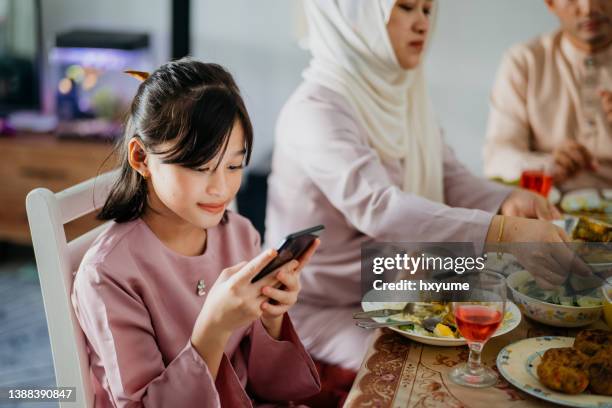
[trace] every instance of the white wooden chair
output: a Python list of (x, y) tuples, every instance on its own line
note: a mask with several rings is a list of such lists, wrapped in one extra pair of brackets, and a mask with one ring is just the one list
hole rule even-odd
[(76, 402), (59, 403), (61, 408), (75, 407), (89, 408), (94, 406), (93, 393), (89, 375), (89, 360), (87, 355), (84, 335), (77, 320), (70, 300), (73, 278), (85, 252), (93, 241), (110, 223), (106, 223), (67, 243), (64, 224), (99, 209), (104, 203), (117, 174), (116, 170), (91, 179), (57, 193), (52, 192), (45, 188), (38, 188), (30, 192), (26, 199), (27, 212), (43, 298), (54, 364), (57, 387), (76, 387)]

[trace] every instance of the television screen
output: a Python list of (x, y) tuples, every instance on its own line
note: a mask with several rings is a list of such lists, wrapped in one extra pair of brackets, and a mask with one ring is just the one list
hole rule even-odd
[(39, 73), (40, 63), (40, 0), (0, 0), (0, 116), (15, 110), (30, 109), (38, 109), (40, 105), (39, 85), (40, 81)]

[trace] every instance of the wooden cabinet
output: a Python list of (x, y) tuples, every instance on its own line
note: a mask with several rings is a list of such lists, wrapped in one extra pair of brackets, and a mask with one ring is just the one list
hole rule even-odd
[[(97, 141), (64, 140), (48, 134), (19, 134), (12, 137), (0, 137), (0, 241), (5, 241), (22, 244), (30, 244), (31, 241), (25, 206), (25, 199), (28, 192), (37, 187), (46, 187), (52, 191), (57, 192), (94, 176), (112, 169), (115, 164), (110, 143)], [(67, 224), (65, 229), (68, 241), (99, 224), (94, 215), (89, 215)]]

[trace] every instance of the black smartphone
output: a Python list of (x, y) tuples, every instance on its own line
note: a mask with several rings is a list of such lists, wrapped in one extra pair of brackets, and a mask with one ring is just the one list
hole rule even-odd
[(298, 258), (307, 251), (310, 246), (320, 234), (324, 227), (323, 225), (319, 225), (287, 235), (283, 243), (277, 250), (277, 256), (272, 260), (253, 278), (251, 282), (255, 282), (261, 279), (279, 267), (286, 263)]

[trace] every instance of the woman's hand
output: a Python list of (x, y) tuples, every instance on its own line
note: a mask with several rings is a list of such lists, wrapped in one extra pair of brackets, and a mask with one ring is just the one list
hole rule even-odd
[(262, 288), (262, 294), (271, 300), (263, 303), (261, 307), (263, 312), (261, 317), (262, 323), (272, 337), (276, 339), (280, 338), (283, 316), (297, 301), (300, 289), (300, 272), (307, 263), (321, 242), (317, 239), (301, 257), (298, 261), (291, 261), (288, 271), (282, 267), (272, 273), (280, 284), (275, 286), (267, 285)]
[[(567, 279), (571, 272), (581, 276), (588, 276), (592, 274), (588, 267), (566, 244), (570, 239), (562, 229), (547, 221), (529, 219), (517, 217), (505, 217), (505, 225), (503, 230), (501, 243), (504, 244), (501, 249), (514, 255), (522, 266), (532, 274), (539, 287), (546, 289), (551, 289), (562, 285)], [(497, 242), (501, 225), (501, 216), (495, 216), (492, 222), (486, 242)]]
[(532, 218), (536, 218), (545, 220), (560, 219), (561, 215), (557, 208), (542, 196), (533, 192), (521, 188), (517, 188), (510, 194), (502, 204), (500, 208), (500, 213), (506, 216)]

